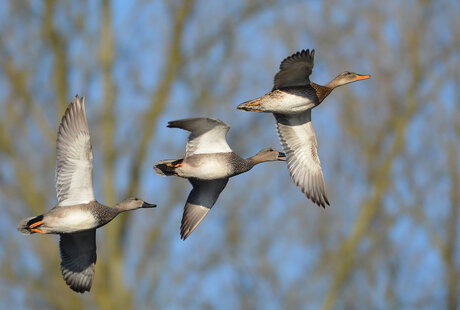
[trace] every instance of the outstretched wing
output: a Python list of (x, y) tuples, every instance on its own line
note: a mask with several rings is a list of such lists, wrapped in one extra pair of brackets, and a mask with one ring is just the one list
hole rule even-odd
[(226, 185), (229, 179), (225, 178), (226, 179), (221, 179), (209, 181), (190, 179), (189, 180), (193, 186), (186, 203), (181, 223), (181, 229), (180, 234), (182, 239), (185, 240), (193, 231), (197, 227), (213, 206)]
[(273, 90), (287, 87), (300, 86), (305, 86), (310, 83), (309, 76), (311, 75), (314, 64), (314, 56), (315, 52), (313, 49), (311, 52), (307, 49), (296, 53), (286, 58), (281, 62), (280, 66), (280, 70), (275, 76), (274, 81), (274, 85)]
[(308, 198), (318, 205), (324, 207), (329, 204), (326, 193), (325, 185), (322, 171), (317, 149), (317, 140), (311, 122), (311, 109), (306, 112), (290, 115), (274, 114), (277, 121), (277, 128), (279, 139), (286, 154), (288, 167), (291, 177), (294, 182)]
[(84, 104), (84, 97), (80, 100), (77, 94), (69, 105), (60, 123), (57, 140), (56, 186), (58, 201), (59, 206), (73, 205), (87, 203), (95, 200), (92, 178), (93, 162), (93, 157), (89, 131)]
[(226, 135), (230, 127), (225, 123), (219, 120), (211, 118), (188, 118), (169, 122), (167, 127), (174, 128), (180, 128), (191, 132), (186, 148), (186, 157), (196, 154), (211, 153), (219, 153), (232, 152), (226, 140)]
[(94, 275), (94, 271), (96, 260), (96, 242), (95, 237), (96, 233), (96, 229), (91, 229), (80, 232), (68, 234), (60, 234), (60, 241), (61, 271), (65, 281), (70, 287), (73, 290), (80, 293), (84, 293), (86, 291), (90, 291)]

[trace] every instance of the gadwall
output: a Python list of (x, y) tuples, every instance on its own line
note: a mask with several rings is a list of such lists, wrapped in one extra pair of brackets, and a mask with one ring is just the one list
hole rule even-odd
[(58, 204), (46, 213), (38, 216), (25, 219), (18, 225), (18, 230), (24, 234), (38, 233), (43, 234), (60, 234), (60, 241), (61, 271), (64, 279), (71, 289), (80, 293), (90, 290), (93, 281), (96, 258), (96, 229), (108, 223), (121, 212), (142, 208), (151, 208), (157, 206), (136, 198), (127, 198), (114, 207), (105, 206), (96, 201), (94, 193), (92, 177), (93, 163), (93, 157), (89, 131), (84, 104), (84, 96), (80, 101), (77, 94), (69, 105), (61, 121), (58, 132), (57, 147), (56, 185)]
[(261, 97), (240, 104), (237, 108), (241, 110), (274, 113), (279, 139), (286, 154), (288, 167), (291, 177), (294, 182), (308, 198), (318, 205), (324, 207), (329, 204), (317, 149), (317, 142), (311, 121), (311, 109), (317, 106), (331, 93), (334, 88), (353, 82), (370, 78), (370, 75), (362, 75), (346, 71), (340, 74), (325, 86), (318, 85), (309, 80), (314, 63), (314, 50), (310, 51), (306, 49), (289, 56), (281, 62), (280, 70), (275, 76), (273, 90)]
[(254, 156), (246, 159), (242, 158), (232, 151), (226, 140), (226, 135), (230, 127), (222, 121), (210, 118), (190, 118), (169, 122), (167, 127), (184, 129), (191, 132), (188, 139), (185, 157), (177, 160), (161, 160), (153, 167), (160, 176), (169, 176), (173, 175), (188, 179), (193, 187), (186, 202), (181, 223), (180, 236), (184, 240), (192, 233), (213, 206), (228, 182), (229, 178), (247, 171), (257, 164), (268, 161), (285, 160), (285, 155), (272, 148), (267, 148), (261, 151)]

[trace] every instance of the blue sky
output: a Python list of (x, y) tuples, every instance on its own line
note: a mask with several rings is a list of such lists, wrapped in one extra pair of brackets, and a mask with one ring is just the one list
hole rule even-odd
[[(158, 211), (134, 213), (130, 219), (126, 244), (124, 269), (127, 287), (137, 287), (135, 306), (159, 305), (172, 309), (188, 306), (199, 309), (207, 304), (220, 309), (240, 308), (244, 294), (248, 294), (251, 308), (280, 309), (290, 300), (304, 308), (318, 308), (323, 302), (339, 259), (331, 257), (352, 232), (363, 201), (372, 194), (373, 186), (367, 183), (370, 167), (362, 166), (366, 142), (358, 141), (346, 131), (345, 110), (356, 106), (356, 121), (369, 133), (364, 137), (370, 141), (391, 110), (385, 82), (389, 83), (401, 102), (405, 101), (412, 74), (405, 47), (408, 43), (404, 26), (413, 27), (417, 17), (427, 13), (410, 4), (341, 1), (329, 8), (319, 1), (296, 3), (287, 0), (242, 22), (237, 22), (243, 2), (222, 3), (198, 1), (186, 28), (182, 47), (186, 56), (192, 55), (196, 46), (214, 34), (225, 21), (233, 22), (230, 36), (219, 39), (209, 51), (184, 64), (167, 100), (167, 107), (156, 123), (156, 133), (149, 145), (147, 158), (143, 165), (139, 197), (159, 205)], [(425, 301), (429, 307), (445, 307), (444, 262), (431, 240), (433, 235), (444, 237), (444, 231), (436, 223), (444, 222), (450, 211), (449, 197), (450, 181), (446, 170), (444, 145), (458, 138), (447, 121), (455, 122), (458, 97), (451, 75), (439, 94), (424, 102), (434, 83), (450, 67), (435, 59), (418, 96), (421, 107), (407, 129), (404, 149), (391, 168), (392, 183), (382, 201), (382, 208), (357, 250), (357, 266), (345, 284), (337, 304), (340, 309), (354, 305), (353, 294), (363, 289), (370, 305), (386, 307), (388, 284), (394, 287), (399, 308), (414, 308)], [(291, 181), (286, 167), (279, 163), (260, 165), (248, 173), (232, 179), (210, 213), (186, 242), (179, 240), (179, 226), (183, 205), (191, 187), (186, 180), (156, 176), (151, 166), (159, 159), (182, 157), (188, 133), (166, 127), (167, 121), (192, 116), (209, 116), (221, 119), (230, 124), (229, 143), (237, 153), (247, 157), (268, 146), (280, 148), (272, 115), (236, 111), (238, 103), (260, 96), (269, 90), (280, 61), (291, 53), (304, 48), (317, 48), (312, 81), (324, 84), (344, 69), (372, 75), (372, 79), (337, 89), (312, 113), (324, 175), (332, 206), (324, 211), (310, 203)], [(117, 145), (123, 154), (116, 163), (117, 198), (122, 199), (130, 167), (130, 149), (123, 143), (139, 136), (142, 129), (133, 115), (141, 114), (150, 104), (165, 65), (171, 22), (166, 2), (147, 3), (113, 1), (114, 65), (112, 72), (116, 91)], [(99, 123), (104, 95), (101, 72), (98, 67), (98, 4), (91, 3), (86, 9), (77, 3), (71, 3), (72, 13), (84, 10), (83, 32), (72, 35), (68, 43), (68, 101), (77, 93), (87, 97), (86, 107), (93, 141), (96, 197), (102, 202), (102, 136)], [(33, 3), (35, 15), (20, 28), (21, 17), (7, 18), (8, 10), (0, 8), (4, 29), (10, 29), (15, 39), (3, 47), (21, 67), (30, 67), (29, 88), (34, 91), (37, 105), (44, 110), (53, 132), (58, 126), (53, 85), (46, 84), (52, 71), (52, 61), (39, 37), (41, 3)], [(428, 30), (421, 40), (421, 57), (425, 63), (433, 60), (432, 44), (442, 47), (453, 45), (454, 25), (448, 11), (435, 5), (427, 20)], [(34, 276), (41, 275), (40, 263), (26, 256), (36, 238), (24, 238), (15, 231), (16, 222), (27, 213), (24, 208), (0, 220), (9, 230), (0, 247), (0, 261), (5, 260), (5, 240), (9, 237), (24, 248), (14, 267)], [(53, 166), (54, 146), (47, 145), (31, 125), (32, 131), (18, 148), (26, 152), (32, 147), (40, 152), (35, 161)], [(161, 235), (141, 278), (133, 273), (142, 256), (143, 237), (153, 225), (162, 225)], [(58, 4), (55, 22), (63, 33), (74, 31), (67, 15)], [(48, 209), (57, 201), (52, 192), (54, 171), (47, 169), (41, 186), (50, 188)], [(414, 218), (413, 208), (419, 200), (429, 224), (435, 227), (434, 233)], [(372, 16), (380, 9), (378, 18), (386, 18), (379, 39), (372, 36)], [(12, 305), (26, 307), (21, 300), (25, 288), (17, 287)], [(376, 158), (385, 157), (393, 140), (390, 134)], [(196, 102), (205, 78), (208, 102)], [(236, 225), (236, 247), (228, 248), (232, 225)], [(12, 170), (8, 162), (2, 165), (2, 178), (8, 180)], [(4, 108), (10, 90), (0, 91), (0, 104)], [(22, 203), (0, 194), (11, 205), (19, 208)], [(160, 208), (170, 208), (171, 212), (165, 219), (160, 216)], [(37, 47), (37, 54), (32, 56), (21, 49)], [(451, 63), (458, 63), (459, 53), (451, 53)], [(459, 5), (447, 0), (446, 5), (453, 10)], [(324, 13), (330, 9), (332, 18), (326, 19)], [(414, 16), (400, 17), (406, 12), (415, 12)], [(158, 285), (154, 293), (149, 290), (151, 284)], [(104, 241), (102, 228), (97, 241)], [(388, 229), (384, 228), (386, 221), (392, 222)], [(384, 53), (390, 45), (392, 53)], [(433, 127), (440, 135), (432, 135)], [(41, 172), (44, 167), (33, 167)]]

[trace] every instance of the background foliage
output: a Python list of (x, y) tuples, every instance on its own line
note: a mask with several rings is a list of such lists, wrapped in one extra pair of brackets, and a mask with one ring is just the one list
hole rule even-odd
[[(214, 1), (192, 0), (158, 1), (20, 1), (0, 2), (0, 204), (2, 232), (0, 236), (0, 308), (109, 309), (143, 308), (192, 309), (318, 309), (459, 308), (460, 109), (460, 26), (458, 1), (337, 1)], [(230, 123), (229, 143), (238, 153), (249, 157), (265, 146), (279, 147), (272, 115), (240, 112), (235, 109), (238, 103), (261, 95), (272, 88), (272, 79), (282, 58), (302, 48), (316, 48), (317, 54), (312, 80), (323, 85), (344, 69), (371, 75), (373, 79), (339, 88), (312, 113), (331, 207), (323, 210), (312, 205), (291, 182), (286, 167), (281, 163), (265, 164), (231, 180), (212, 211), (186, 242), (179, 241), (179, 226), (183, 205), (190, 187), (186, 180), (158, 177), (151, 167), (157, 160), (182, 156), (187, 133), (165, 128), (167, 121), (192, 116), (212, 116)], [(85, 95), (95, 158), (95, 182), (97, 200), (109, 205), (133, 194), (160, 206), (155, 210), (139, 210), (119, 217), (98, 232), (98, 260), (92, 292), (84, 295), (72, 293), (60, 276), (58, 247), (55, 236), (20, 236), (15, 227), (21, 218), (44, 212), (56, 204), (54, 185), (55, 144), (57, 125), (67, 105), (75, 94)]]

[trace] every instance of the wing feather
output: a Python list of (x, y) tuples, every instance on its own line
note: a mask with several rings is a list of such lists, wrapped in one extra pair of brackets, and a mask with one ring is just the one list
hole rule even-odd
[(61, 270), (64, 279), (71, 289), (77, 292), (82, 293), (91, 289), (94, 274), (96, 259), (96, 250), (95, 229), (91, 229), (76, 233), (66, 234), (60, 234), (60, 240)]
[(280, 66), (280, 70), (275, 76), (274, 81), (274, 85), (273, 90), (288, 87), (301, 86), (305, 86), (310, 83), (309, 76), (311, 75), (314, 64), (314, 56), (315, 52), (313, 49), (311, 52), (307, 49), (296, 53), (286, 58), (281, 62)]
[(311, 110), (299, 114), (291, 115), (274, 114), (277, 121), (277, 129), (279, 138), (286, 154), (288, 167), (291, 177), (294, 182), (308, 198), (318, 205), (324, 207), (329, 204), (327, 197), (323, 175), (318, 154), (316, 137), (311, 124)]
[(221, 153), (232, 152), (226, 140), (226, 135), (230, 128), (227, 124), (219, 120), (211, 118), (188, 118), (169, 122), (167, 127), (174, 128), (180, 128), (191, 132), (188, 141), (186, 148), (186, 157), (196, 154), (215, 153)]
[(93, 163), (93, 157), (89, 129), (87, 121), (84, 103), (84, 96), (80, 102), (78, 94), (69, 105), (63, 117), (59, 128), (57, 140), (56, 186), (59, 207), (60, 206), (73, 205), (87, 203), (95, 200), (92, 177)]
[(201, 222), (213, 206), (229, 180), (228, 178), (209, 181), (197, 180), (193, 179), (189, 179), (193, 186), (186, 203), (181, 223), (181, 230), (180, 234), (182, 239), (185, 240)]

